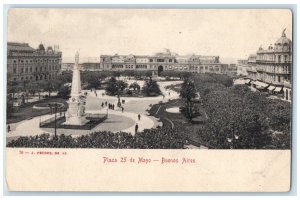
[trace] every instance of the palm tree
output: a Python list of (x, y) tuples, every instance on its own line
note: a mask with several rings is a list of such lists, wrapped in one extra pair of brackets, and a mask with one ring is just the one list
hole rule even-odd
[(186, 103), (186, 114), (190, 121), (194, 117), (196, 117), (193, 114), (195, 109), (194, 104), (192, 100), (193, 99), (196, 97), (196, 89), (193, 81), (189, 79), (185, 79), (180, 92), (180, 96), (185, 99)]

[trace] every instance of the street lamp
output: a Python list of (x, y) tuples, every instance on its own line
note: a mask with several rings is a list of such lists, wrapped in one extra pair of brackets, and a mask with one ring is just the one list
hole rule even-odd
[(120, 96), (120, 85), (118, 83), (118, 96), (117, 94), (118, 101), (117, 106), (120, 107), (121, 107)]
[(54, 133), (55, 139), (57, 137), (57, 133), (56, 118), (56, 114), (58, 106), (58, 105), (56, 102), (54, 105), (48, 104), (51, 110), (52, 110), (52, 106), (54, 106), (54, 113), (55, 117), (54, 124)]

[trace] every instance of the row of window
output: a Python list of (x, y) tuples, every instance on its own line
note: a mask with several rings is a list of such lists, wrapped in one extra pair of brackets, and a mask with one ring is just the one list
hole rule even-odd
[(258, 55), (258, 60), (270, 61), (281, 62), (279, 63), (284, 62), (289, 62), (289, 56), (287, 55), (276, 55), (278, 56), (274, 55), (264, 54), (262, 55)]
[(34, 63), (41, 62), (41, 63), (46, 62), (44, 63), (48, 62), (52, 63), (60, 61), (57, 59), (33, 59), (35, 60), (29, 59), (31, 60), (25, 59), (20, 59), (18, 60), (13, 60), (13, 62), (14, 64), (19, 63), (31, 63), (36, 62)]
[(123, 68), (123, 65), (121, 64), (114, 64), (113, 63), (112, 68)]
[(125, 65), (125, 68), (128, 69), (133, 69), (133, 65)]
[(48, 74), (50, 75), (45, 75), (29, 76), (23, 76), (25, 77), (21, 76), (19, 79), (17, 78), (12, 79), (15, 81), (22, 80), (20, 81), (29, 80), (37, 80), (35, 81), (40, 80), (48, 80), (55, 79), (57, 75), (53, 74)]
[[(219, 67), (215, 66), (193, 66), (189, 67), (186, 65), (181, 65), (177, 66), (165, 66), (164, 68), (165, 70), (169, 69), (173, 69), (177, 70), (177, 69), (181, 70), (183, 69), (188, 70), (186, 69), (190, 68), (190, 70), (194, 71), (199, 69), (200, 70), (204, 70), (202, 69), (213, 71), (213, 70), (218, 71), (220, 70)], [(137, 69), (148, 69), (146, 68), (152, 69), (156, 69), (159, 67), (154, 65), (136, 64), (135, 67)], [(122, 68), (129, 69), (133, 69), (134, 67), (134, 65), (126, 65), (118, 64), (114, 64), (113, 63), (112, 68), (124, 69)], [(110, 69), (109, 65), (106, 65), (106, 68)], [(234, 71), (236, 71), (236, 69), (231, 69)]]
[(257, 68), (258, 71), (264, 71), (272, 73), (290, 73), (290, 69), (289, 66), (272, 66), (268, 65), (264, 66), (265, 65), (259, 65)]
[[(45, 66), (43, 71), (43, 67), (39, 67), (40, 71), (39, 69), (40, 72), (45, 71), (47, 71), (47, 68), (48, 68), (48, 71), (52, 70), (58, 70), (59, 68), (59, 66), (50, 66), (46, 67)], [(23, 73), (33, 72), (33, 68), (31, 67), (27, 68), (20, 68), (20, 71), (18, 72)], [(17, 68), (13, 68), (13, 73), (17, 74), (15, 73), (17, 73)], [(38, 72), (38, 67), (35, 67), (35, 72)]]
[(136, 69), (147, 69), (147, 65), (136, 65)]

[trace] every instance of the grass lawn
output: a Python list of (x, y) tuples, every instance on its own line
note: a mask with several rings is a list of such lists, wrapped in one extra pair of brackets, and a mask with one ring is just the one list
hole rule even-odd
[[(185, 104), (184, 103), (181, 99), (180, 99), (176, 99), (178, 100), (172, 100), (168, 102), (164, 103), (158, 104), (153, 105), (149, 111), (150, 115), (152, 115), (158, 118), (163, 122), (163, 126), (166, 127), (172, 127), (172, 123), (173, 124), (173, 128), (178, 130), (187, 136), (191, 144), (195, 145), (196, 146), (200, 146), (200, 144), (205, 145), (201, 143), (200, 135), (199, 137), (198, 131), (205, 122), (201, 123), (193, 123), (189, 122), (187, 118), (181, 113), (172, 113), (166, 112), (167, 107), (168, 108), (175, 107), (179, 107)], [(203, 118), (204, 117), (205, 113), (202, 113)]]
[(30, 103), (25, 104), (25, 105), (20, 107), (15, 111), (12, 114), (11, 112), (7, 118), (7, 124), (20, 122), (21, 121), (33, 118), (39, 116), (43, 115), (48, 114), (50, 113), (50, 109), (35, 109), (32, 107), (36, 104), (41, 103), (47, 103), (54, 102), (63, 103), (65, 106), (64, 110), (66, 110), (67, 106), (66, 99), (64, 99), (56, 97), (49, 97), (51, 98), (44, 99), (36, 102)]

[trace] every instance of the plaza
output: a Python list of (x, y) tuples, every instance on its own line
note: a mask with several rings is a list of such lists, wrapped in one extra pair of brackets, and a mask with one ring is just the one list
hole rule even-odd
[[(108, 114), (108, 118), (103, 122), (98, 125), (91, 130), (57, 129), (57, 134), (71, 135), (75, 137), (98, 131), (124, 132), (128, 132), (134, 135), (135, 133), (135, 125), (138, 124), (138, 131), (142, 131), (145, 129), (155, 128), (163, 125), (158, 118), (149, 115), (147, 111), (151, 106), (160, 102), (166, 102), (170, 100), (179, 98), (179, 94), (175, 91), (166, 89), (167, 86), (174, 85), (182, 83), (182, 81), (166, 81), (158, 83), (164, 96), (150, 97), (121, 97), (121, 100), (125, 100), (125, 104), (121, 104), (125, 111), (122, 112), (121, 108), (117, 107), (114, 110), (110, 109), (106, 106), (102, 107), (102, 103), (106, 102), (112, 104), (117, 105), (118, 99), (114, 96), (109, 96), (105, 94), (105, 90), (98, 90), (94, 91), (86, 90), (82, 90), (82, 95), (87, 92), (86, 105), (86, 114)], [(54, 116), (54, 114), (49, 114), (36, 117), (16, 123), (10, 123), (11, 131), (7, 133), (7, 142), (22, 136), (33, 136), (45, 133), (54, 134), (54, 128), (40, 128), (39, 125), (40, 121), (44, 121)], [(143, 81), (127, 80), (128, 84), (136, 82), (142, 87)], [(139, 113), (141, 117), (139, 121), (138, 117)]]

